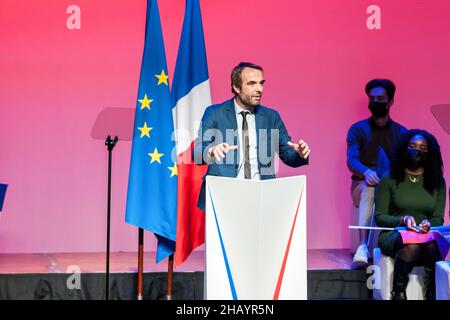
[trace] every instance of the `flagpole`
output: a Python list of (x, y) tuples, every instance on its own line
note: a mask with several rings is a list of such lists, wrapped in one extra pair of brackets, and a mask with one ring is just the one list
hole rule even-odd
[(144, 246), (144, 230), (141, 228), (139, 228), (139, 232), (138, 237), (139, 238), (138, 243), (138, 290), (137, 299), (139, 300), (143, 300), (143, 260)]
[(106, 262), (106, 276), (105, 274), (106, 280), (105, 287), (106, 297), (105, 295), (106, 300), (109, 300), (109, 289), (110, 267), (110, 237), (111, 203), (111, 181), (112, 159), (112, 152), (115, 146), (118, 141), (118, 137), (116, 135), (113, 140), (109, 134), (104, 142), (107, 147), (108, 153), (108, 183), (107, 206), (107, 225)]
[(168, 283), (167, 287), (166, 300), (172, 300), (172, 294), (173, 276), (173, 270), (174, 256), (173, 254), (169, 256), (168, 261)]

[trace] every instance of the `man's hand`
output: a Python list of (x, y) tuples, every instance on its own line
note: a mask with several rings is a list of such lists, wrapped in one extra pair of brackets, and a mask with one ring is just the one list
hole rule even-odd
[(430, 230), (431, 226), (430, 222), (426, 219), (425, 219), (419, 224), (419, 228), (422, 233), (428, 233)]
[(226, 153), (231, 150), (235, 150), (239, 147), (237, 146), (231, 146), (226, 143), (221, 143), (213, 147), (211, 147), (208, 151), (208, 155), (211, 159), (213, 157), (218, 161), (219, 161), (224, 158)]
[(290, 141), (287, 144), (299, 154), (301, 158), (305, 160), (308, 159), (310, 152), (311, 151), (307, 143), (302, 140), (301, 139), (298, 143), (294, 143)]
[(370, 169), (367, 169), (364, 173), (366, 183), (368, 184), (366, 185), (372, 186), (377, 185), (380, 181), (380, 180), (376, 172)]

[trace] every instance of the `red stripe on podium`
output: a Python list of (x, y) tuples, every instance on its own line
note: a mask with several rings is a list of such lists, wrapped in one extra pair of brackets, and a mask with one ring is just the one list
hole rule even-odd
[(291, 230), (288, 242), (283, 261), (279, 275), (277, 284), (274, 295), (273, 300), (278, 300), (281, 287), (284, 275), (286, 265), (289, 254), (290, 247), (293, 234), (294, 231), (300, 205), (304, 188), (302, 188), (294, 219), (291, 229)]

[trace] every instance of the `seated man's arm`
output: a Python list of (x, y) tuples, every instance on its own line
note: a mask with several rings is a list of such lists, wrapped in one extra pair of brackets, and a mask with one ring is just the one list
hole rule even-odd
[(347, 136), (347, 165), (350, 171), (361, 179), (365, 179), (369, 185), (374, 185), (378, 183), (379, 179), (375, 172), (363, 164), (360, 160), (360, 147), (361, 149), (360, 140), (362, 139), (361, 134), (356, 126), (352, 126), (349, 130)]

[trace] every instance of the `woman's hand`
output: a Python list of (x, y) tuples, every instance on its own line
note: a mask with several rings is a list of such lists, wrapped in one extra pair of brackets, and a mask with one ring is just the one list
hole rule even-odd
[(425, 219), (418, 225), (420, 226), (418, 226), (421, 232), (424, 233), (428, 233), (430, 230), (431, 226), (430, 222), (426, 219)]
[[(414, 231), (418, 232), (417, 231), (416, 222), (415, 221), (414, 217), (410, 216), (405, 216), (403, 220), (405, 227), (406, 225), (407, 230)], [(414, 228), (415, 226), (416, 228)]]

